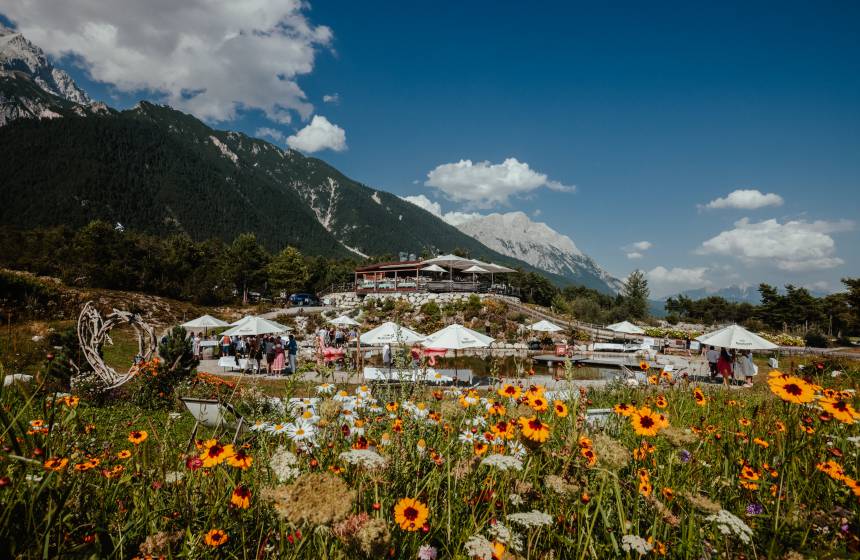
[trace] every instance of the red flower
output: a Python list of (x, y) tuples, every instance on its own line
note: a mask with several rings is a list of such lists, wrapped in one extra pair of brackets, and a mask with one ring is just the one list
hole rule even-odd
[(196, 470), (203, 466), (203, 461), (197, 456), (190, 456), (186, 461), (186, 467), (191, 470)]

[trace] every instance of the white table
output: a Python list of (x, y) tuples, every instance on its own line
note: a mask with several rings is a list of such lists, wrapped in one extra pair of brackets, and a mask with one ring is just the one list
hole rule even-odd
[(249, 360), (244, 358), (238, 360), (238, 364), (237, 366), (236, 358), (231, 356), (227, 356), (225, 357), (221, 357), (218, 362), (218, 366), (227, 369), (234, 370), (238, 369), (240, 370), (244, 370), (248, 369)]

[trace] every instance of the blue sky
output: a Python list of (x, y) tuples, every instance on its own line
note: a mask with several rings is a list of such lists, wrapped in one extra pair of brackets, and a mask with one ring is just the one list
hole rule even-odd
[[(253, 133), (264, 126), (289, 137), (322, 115), (322, 138), (340, 129), (345, 137), (320, 146), (319, 135), (299, 135), (300, 143), (353, 178), (400, 195), (425, 195), (445, 212), (524, 211), (574, 239), (578, 246), (611, 272), (622, 277), (637, 267), (649, 272), (656, 296), (687, 288), (765, 281), (837, 289), (840, 277), (860, 275), (860, 241), (854, 221), (860, 197), (860, 35), (856, 30), (860, 4), (849, 2), (564, 2), (527, 5), (520, 2), (330, 2), (261, 17), (227, 12), (209, 17), (199, 37), (213, 37), (279, 20), (299, 31), (294, 43), (260, 43), (259, 60), (290, 60), (284, 77), (307, 97), (284, 102), (293, 122), (269, 106), (281, 96), (296, 97), (287, 87), (260, 100), (269, 67), (250, 56), (233, 61), (247, 87), (236, 86), (219, 94), (260, 109), (229, 111), (200, 97), (183, 107), (219, 126)], [(182, 58), (145, 45), (145, 36), (123, 41), (149, 25), (170, 37), (172, 21), (182, 22), (186, 14), (151, 16), (152, 8), (129, 19), (135, 3), (121, 0), (92, 13), (76, 8), (84, 0), (69, 0), (66, 15), (40, 1), (15, 3), (3, 13), (55, 57), (73, 51), (59, 61), (89, 92), (119, 108), (132, 105), (140, 98), (177, 100), (155, 90), (171, 76), (181, 76), (183, 92), (207, 88), (207, 96), (229, 80), (215, 64), (207, 75), (206, 53), (188, 63), (194, 71), (185, 72)], [(515, 158), (528, 179), (545, 176), (505, 196), (473, 191), (461, 184), (486, 160), (491, 177), (506, 158)], [(117, 59), (117, 48), (92, 48), (92, 24), (117, 31), (125, 58)], [(779, 195), (775, 198), (737, 195), (716, 210), (699, 207), (739, 189)], [(464, 175), (451, 178), (452, 166), (440, 168), (433, 183), (447, 192), (425, 184), (432, 169), (463, 160), (474, 162)], [(176, 34), (194, 32), (195, 20), (177, 27)], [(576, 187), (575, 192), (547, 188), (551, 182)], [(337, 94), (337, 103), (323, 101), (324, 96)], [(285, 3), (259, 0), (260, 5)]]

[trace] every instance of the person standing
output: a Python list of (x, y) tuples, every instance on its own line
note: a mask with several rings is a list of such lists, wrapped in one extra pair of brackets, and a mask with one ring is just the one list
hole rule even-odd
[(755, 374), (755, 369), (752, 360), (752, 354), (748, 351), (740, 351), (735, 355), (734, 366), (734, 371), (737, 375), (739, 379), (744, 380), (744, 387), (753, 387), (752, 380)]
[(267, 373), (272, 374), (272, 367), (275, 360), (276, 354), (274, 340), (272, 336), (267, 336), (265, 340), (265, 348), (267, 367)]
[(387, 342), (383, 347), (382, 353), (383, 363), (385, 366), (390, 368), (392, 364), (391, 347)]
[(281, 375), (284, 369), (285, 365), (285, 356), (284, 349), (279, 339), (275, 345), (275, 356), (274, 361), (272, 365), (272, 369), (275, 375)]
[(710, 372), (710, 376), (713, 380), (718, 375), (718, 371), (717, 364), (719, 360), (720, 354), (715, 348), (714, 346), (710, 346), (709, 350), (707, 351), (706, 356), (709, 366)]
[(731, 357), (725, 348), (721, 348), (717, 364), (717, 369), (719, 373), (723, 378), (723, 383), (725, 386), (729, 386), (729, 378), (733, 376), (732, 361)]
[(289, 363), (290, 374), (295, 374), (297, 370), (297, 355), (298, 347), (297, 342), (293, 334), (289, 334), (289, 339), (287, 345), (287, 351), (288, 355)]
[(193, 353), (195, 357), (199, 360), (201, 359), (201, 339), (199, 333), (192, 333), (192, 343)]
[(229, 354), (231, 343), (231, 338), (226, 334), (221, 337), (220, 346), (221, 344), (222, 357), (230, 356)]

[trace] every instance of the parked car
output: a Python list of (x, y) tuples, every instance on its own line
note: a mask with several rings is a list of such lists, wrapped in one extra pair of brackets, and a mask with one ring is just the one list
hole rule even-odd
[(314, 294), (306, 293), (295, 293), (290, 296), (289, 301), (291, 305), (298, 306), (320, 306), (320, 301)]

